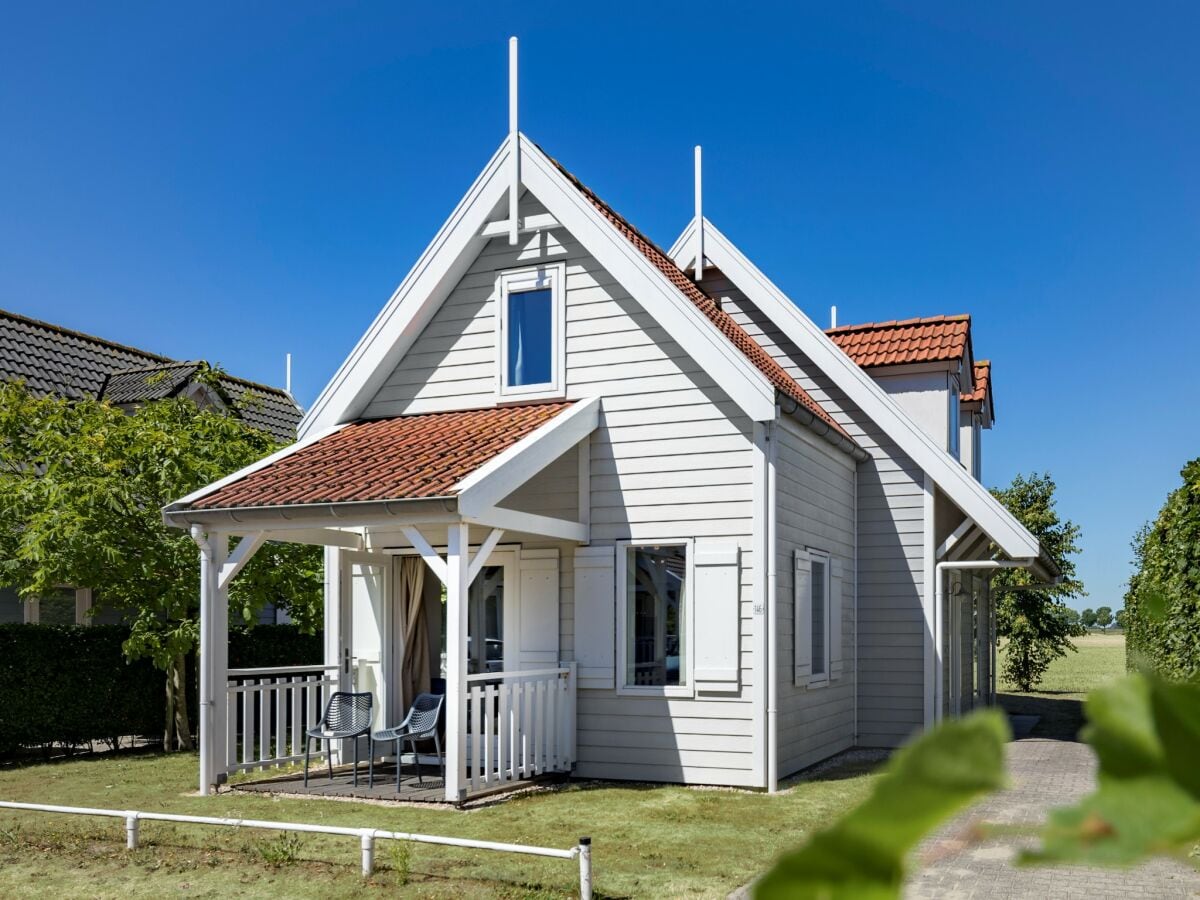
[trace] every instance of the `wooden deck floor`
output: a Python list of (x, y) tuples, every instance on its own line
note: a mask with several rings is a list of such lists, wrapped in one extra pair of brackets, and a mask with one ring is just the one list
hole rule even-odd
[[(439, 769), (431, 764), (422, 769), (422, 781), (418, 782), (415, 770), (411, 764), (405, 763), (402, 781), (397, 792), (395, 764), (389, 763), (376, 763), (374, 771), (374, 785), (369, 787), (366, 764), (360, 764), (357, 787), (349, 766), (335, 769), (332, 781), (323, 767), (317, 765), (310, 769), (309, 785), (305, 787), (302, 775), (266, 776), (260, 780), (242, 782), (232, 786), (233, 790), (263, 793), (272, 793), (318, 797), (334, 797), (415, 803), (445, 803), (444, 786)], [(510, 783), (500, 788), (492, 788), (468, 793), (464, 802), (468, 803), (488, 797), (496, 797), (548, 781), (561, 781), (565, 776), (553, 775)]]

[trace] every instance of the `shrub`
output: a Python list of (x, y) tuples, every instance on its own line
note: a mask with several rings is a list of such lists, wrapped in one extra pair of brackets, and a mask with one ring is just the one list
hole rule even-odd
[(128, 664), (121, 649), (129, 633), (126, 626), (65, 626), (0, 624), (0, 709), (3, 713), (3, 724), (0, 728), (0, 753), (10, 753), (22, 747), (82, 744), (96, 739), (114, 743), (124, 735), (161, 736), (164, 728), (163, 677), (147, 659)]
[(229, 636), (229, 668), (251, 668), (296, 665), (314, 665), (324, 663), (323, 635), (319, 632), (314, 634), (305, 634), (295, 625), (261, 625), (245, 631), (232, 631)]

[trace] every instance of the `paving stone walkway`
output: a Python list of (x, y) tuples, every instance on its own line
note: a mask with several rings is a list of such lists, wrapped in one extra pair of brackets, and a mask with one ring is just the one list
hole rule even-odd
[(905, 889), (905, 897), (911, 900), (974, 898), (1088, 898), (1200, 898), (1200, 873), (1181, 863), (1159, 859), (1131, 870), (1076, 867), (1017, 867), (1012, 862), (1021, 840), (1010, 837), (977, 842), (966, 839), (974, 822), (1020, 825), (1033, 825), (1044, 821), (1048, 809), (1069, 804), (1092, 789), (1095, 773), (1095, 759), (1087, 745), (1068, 740), (1027, 737), (1008, 744), (1010, 788), (981, 803), (957, 819), (920, 849), (920, 870)]

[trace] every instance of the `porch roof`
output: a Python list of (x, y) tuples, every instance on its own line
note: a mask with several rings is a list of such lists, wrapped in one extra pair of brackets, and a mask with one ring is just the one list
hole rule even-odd
[(169, 507), (171, 512), (296, 506), (322, 504), (450, 498), (460, 494), (464, 480), (573, 405), (567, 401), (508, 407), (408, 415), (348, 423), (310, 443), (298, 445), (263, 465), (249, 468)]

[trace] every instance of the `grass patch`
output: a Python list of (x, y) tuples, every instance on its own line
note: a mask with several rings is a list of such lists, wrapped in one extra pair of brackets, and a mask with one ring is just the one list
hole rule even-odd
[[(568, 847), (583, 833), (593, 837), (596, 892), (605, 897), (673, 896), (721, 897), (766, 869), (775, 857), (864, 799), (875, 769), (861, 763), (828, 769), (778, 795), (633, 784), (579, 783), (471, 811), (259, 796), (231, 791), (208, 799), (195, 796), (196, 755), (140, 753), (32, 764), (0, 770), (0, 798), (7, 800), (332, 824)], [(271, 834), (143, 821), (139, 851), (125, 851), (122, 821), (0, 810), (0, 895), (6, 897), (75, 896), (136, 898), (183, 892), (200, 897), (331, 897), (363, 892), (413, 897), (571, 897), (577, 889), (577, 867), (571, 862), (423, 845), (378, 845), (376, 876), (364, 882), (359, 872), (359, 847), (356, 838), (305, 835), (302, 842)]]
[[(998, 685), (998, 703), (1010, 713), (1038, 715), (1039, 721), (1032, 732), (1032, 736), (1075, 741), (1084, 722), (1083, 702), (1088, 692), (1121, 677), (1125, 672), (1125, 639), (1123, 633), (1091, 633), (1073, 640), (1078, 650), (1052, 662), (1037, 690), (1029, 693), (1019, 693), (1015, 685), (1001, 678)], [(1003, 663), (1004, 646), (999, 649), (1001, 667)]]

